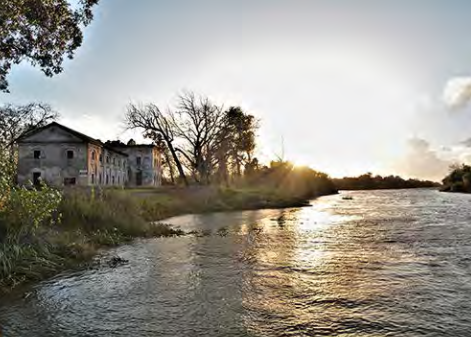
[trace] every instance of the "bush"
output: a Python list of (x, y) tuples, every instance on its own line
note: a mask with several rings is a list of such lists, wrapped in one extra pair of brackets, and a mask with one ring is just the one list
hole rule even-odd
[(10, 155), (2, 151), (0, 153), (0, 232), (2, 241), (18, 242), (30, 236), (38, 229), (40, 225), (50, 224), (57, 220), (57, 209), (62, 197), (58, 191), (45, 185), (41, 186), (39, 189), (33, 188), (16, 187), (14, 178), (16, 171), (15, 164)]

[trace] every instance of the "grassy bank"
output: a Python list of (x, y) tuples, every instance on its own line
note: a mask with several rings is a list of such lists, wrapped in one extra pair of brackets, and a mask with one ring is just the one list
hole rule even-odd
[(6, 234), (9, 224), (0, 224), (0, 245), (0, 291), (7, 291), (22, 283), (40, 280), (67, 269), (81, 267), (87, 264), (99, 249), (124, 243), (138, 237), (154, 237), (184, 235), (184, 233), (167, 225), (152, 223), (169, 217), (183, 214), (252, 209), (293, 207), (304, 206), (308, 204), (305, 198), (290, 195), (271, 189), (236, 189), (212, 187), (196, 187), (190, 188), (142, 189), (75, 190), (64, 191), (62, 200), (54, 221), (38, 226), (34, 232), (29, 232), (11, 241)]

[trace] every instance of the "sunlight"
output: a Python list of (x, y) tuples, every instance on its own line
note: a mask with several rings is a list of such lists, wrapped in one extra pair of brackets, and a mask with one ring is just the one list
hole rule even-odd
[(299, 158), (291, 159), (293, 160), (289, 159), (287, 160), (292, 163), (294, 168), (297, 169), (297, 168), (308, 167), (314, 168), (312, 164), (314, 164), (308, 160), (310, 159), (299, 157)]
[[(405, 139), (410, 136), (409, 130), (406, 126), (415, 107), (416, 92), (407, 82), (407, 77), (401, 73), (399, 65), (381, 60), (378, 55), (363, 54), (350, 50), (339, 50), (331, 49), (323, 52), (312, 53), (309, 58), (298, 58), (298, 65), (285, 65), (292, 70), (292, 80), (296, 81), (298, 93), (294, 93), (293, 111), (302, 111), (302, 115), (293, 113), (291, 119), (283, 121), (283, 127), (279, 126), (286, 136), (287, 154), (297, 166), (308, 165), (337, 176), (341, 175), (360, 174), (371, 170), (380, 171), (404, 151), (402, 142), (396, 141), (401, 138)], [(303, 138), (300, 142), (299, 134), (303, 134)], [(295, 143), (289, 142), (298, 139)]]

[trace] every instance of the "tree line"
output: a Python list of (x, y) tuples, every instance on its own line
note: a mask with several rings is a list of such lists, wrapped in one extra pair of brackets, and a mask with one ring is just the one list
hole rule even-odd
[(426, 188), (437, 187), (441, 184), (432, 181), (415, 179), (405, 179), (395, 175), (385, 176), (377, 175), (375, 176), (371, 173), (367, 173), (356, 177), (348, 177), (332, 179), (337, 188), (341, 190), (361, 190), (384, 189), (396, 189), (419, 188)]

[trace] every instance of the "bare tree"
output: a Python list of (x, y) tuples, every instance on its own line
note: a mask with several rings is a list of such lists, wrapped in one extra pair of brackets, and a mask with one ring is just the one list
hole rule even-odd
[(178, 150), (185, 158), (189, 165), (197, 182), (202, 182), (209, 183), (217, 161), (217, 151), (222, 141), (221, 132), (223, 128), (224, 118), (224, 112), (222, 107), (212, 103), (208, 97), (196, 95), (192, 92), (184, 92), (178, 96), (177, 112), (173, 116), (173, 123), (175, 127), (177, 136), (184, 140), (183, 145)]
[[(253, 116), (245, 113), (237, 106), (224, 111), (223, 107), (213, 103), (208, 97), (199, 95), (192, 92), (184, 92), (178, 96), (175, 110), (168, 109), (164, 114), (155, 104), (150, 104), (138, 106), (132, 104), (128, 106), (126, 117), (126, 123), (129, 128), (136, 128), (144, 130), (144, 135), (156, 142), (164, 142), (167, 151), (172, 155), (166, 158), (170, 170), (174, 162), (181, 177), (186, 183), (185, 169), (191, 175), (195, 182), (209, 184), (215, 175), (220, 182), (228, 183), (230, 165), (234, 166), (234, 174), (241, 175), (242, 165), (252, 161), (252, 156), (255, 145), (255, 133), (257, 122)], [(173, 177), (173, 172), (169, 171), (170, 176)]]
[(179, 173), (181, 179), (185, 185), (189, 185), (182, 165), (180, 159), (177, 154), (177, 151), (174, 145), (175, 138), (174, 113), (169, 110), (164, 114), (156, 105), (151, 103), (152, 104), (142, 105), (128, 104), (127, 111), (125, 117), (125, 123), (129, 129), (140, 129), (144, 130), (144, 136), (155, 141), (161, 140), (165, 143), (166, 147), (170, 153)]
[(12, 149), (15, 141), (17, 139), (21, 136), (39, 127), (41, 127), (55, 120), (59, 117), (59, 114), (51, 108), (48, 104), (36, 103), (31, 103), (26, 105), (19, 105), (7, 104), (0, 107), (0, 146), (4, 148), (8, 148)]

